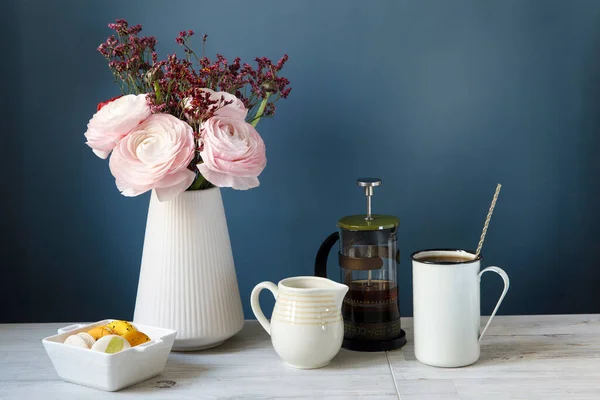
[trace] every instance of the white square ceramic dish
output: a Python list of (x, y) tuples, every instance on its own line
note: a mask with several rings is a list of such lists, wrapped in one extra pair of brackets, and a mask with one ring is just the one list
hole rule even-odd
[(151, 341), (114, 354), (108, 354), (63, 344), (64, 340), (69, 336), (81, 332), (85, 332), (94, 327), (108, 324), (113, 319), (107, 319), (91, 324), (76, 324), (59, 329), (58, 334), (42, 339), (43, 344), (59, 376), (66, 381), (106, 391), (116, 391), (158, 375), (164, 368), (177, 332), (173, 330), (135, 324), (136, 328), (149, 336)]

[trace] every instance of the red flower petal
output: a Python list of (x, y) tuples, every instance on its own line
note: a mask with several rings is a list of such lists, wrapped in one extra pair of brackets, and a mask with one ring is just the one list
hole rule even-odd
[(122, 97), (122, 95), (121, 95), (114, 97), (104, 102), (99, 103), (97, 106), (97, 111), (98, 111), (106, 105)]

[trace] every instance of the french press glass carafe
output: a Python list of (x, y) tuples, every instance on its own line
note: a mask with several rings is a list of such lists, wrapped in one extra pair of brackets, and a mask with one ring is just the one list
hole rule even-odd
[(399, 262), (399, 252), (397, 248), (397, 232), (399, 221), (396, 216), (371, 214), (371, 206), (374, 187), (381, 185), (381, 180), (373, 178), (357, 179), (358, 186), (363, 187), (367, 198), (367, 213), (363, 215), (354, 215), (341, 218), (337, 224), (339, 231), (332, 234), (323, 242), (317, 254), (315, 265), (315, 276), (326, 277), (326, 265), (329, 252), (338, 240), (340, 241), (338, 258), (341, 271), (341, 281), (349, 287), (342, 306), (342, 313), (344, 320), (344, 335), (343, 348), (360, 351), (382, 351), (400, 348), (406, 343), (405, 333), (401, 328), (399, 306), (399, 294), (397, 278), (397, 266)]

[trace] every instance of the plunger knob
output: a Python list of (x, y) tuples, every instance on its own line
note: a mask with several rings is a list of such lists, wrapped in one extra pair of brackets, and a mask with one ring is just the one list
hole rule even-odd
[(365, 191), (365, 195), (367, 196), (367, 213), (366, 220), (372, 220), (372, 197), (374, 193), (373, 187), (380, 186), (382, 182), (381, 179), (375, 178), (358, 178), (357, 181), (357, 186), (364, 187)]

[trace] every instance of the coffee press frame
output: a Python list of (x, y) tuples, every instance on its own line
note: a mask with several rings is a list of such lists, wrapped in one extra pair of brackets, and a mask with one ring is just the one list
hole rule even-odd
[[(368, 352), (387, 351), (401, 348), (407, 342), (405, 331), (401, 328), (400, 336), (392, 339), (371, 341), (358, 339), (348, 339), (344, 333), (344, 336), (342, 347), (349, 350)], [(318, 250), (315, 262), (315, 276), (327, 278), (327, 260), (331, 250), (338, 240), (340, 240), (340, 233), (337, 231), (327, 237)], [(372, 215), (372, 204), (373, 188), (381, 184), (381, 180), (374, 178), (362, 178), (357, 180), (357, 186), (364, 187), (367, 200), (367, 213), (364, 220), (368, 222), (374, 221), (378, 215)], [(338, 267), (346, 269), (342, 265), (344, 256), (338, 250)], [(362, 231), (374, 231), (386, 229), (385, 227), (379, 227), (374, 224), (373, 229), (363, 230)], [(358, 229), (354, 230), (340, 227), (338, 221), (338, 228), (351, 232), (357, 232), (362, 230)], [(399, 253), (396, 254), (396, 265), (399, 265)], [(397, 283), (399, 292), (399, 282), (395, 282)]]

